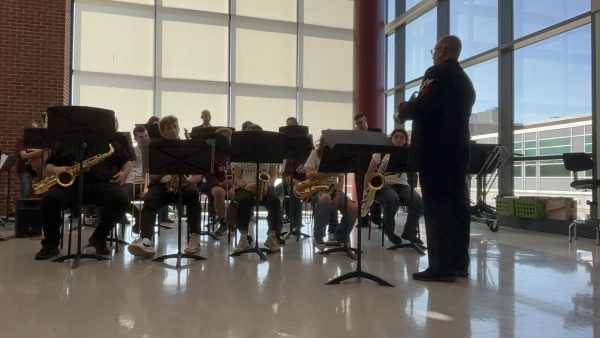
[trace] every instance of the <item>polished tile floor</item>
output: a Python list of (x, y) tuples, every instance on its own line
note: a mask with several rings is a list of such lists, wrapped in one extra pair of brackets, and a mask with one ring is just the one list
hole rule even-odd
[[(314, 253), (311, 240), (289, 240), (281, 252), (261, 262), (255, 254), (230, 259), (231, 246), (224, 239), (221, 243), (207, 239), (202, 242), (200, 253), (208, 260), (190, 263), (179, 270), (165, 264), (133, 258), (124, 248), (109, 261), (83, 261), (79, 269), (70, 269), (70, 262), (60, 263), (32, 260), (39, 247), (39, 238), (14, 239), (0, 243), (0, 337), (600, 337), (600, 274), (598, 266), (598, 249), (591, 240), (582, 239), (570, 247), (566, 237), (503, 228), (493, 234), (483, 225), (473, 223), (471, 247), (471, 277), (451, 284), (414, 282), (409, 274), (427, 266), (427, 258), (410, 249), (387, 251), (380, 246), (380, 232), (374, 230), (373, 239), (364, 241), (363, 269), (392, 283), (395, 287), (383, 287), (366, 280), (351, 280), (341, 285), (325, 286), (325, 281), (354, 269), (356, 263), (340, 252), (326, 256)], [(156, 246), (159, 254), (176, 251), (176, 230), (163, 230)], [(0, 230), (0, 236), (11, 235), (10, 229)], [(261, 219), (261, 234), (266, 227)], [(84, 239), (92, 232), (86, 228)]]

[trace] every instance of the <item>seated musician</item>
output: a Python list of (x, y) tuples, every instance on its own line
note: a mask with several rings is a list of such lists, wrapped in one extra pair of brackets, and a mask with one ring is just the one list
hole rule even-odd
[[(125, 186), (123, 187), (130, 200), (132, 200), (140, 194), (143, 182), (142, 147), (147, 145), (150, 141), (148, 133), (144, 126), (136, 126), (133, 130), (133, 134), (136, 145), (134, 148), (136, 161), (133, 161), (132, 170), (127, 178)], [(139, 217), (140, 211), (135, 204), (131, 204), (129, 211), (135, 220), (135, 224), (133, 226), (133, 233), (139, 234), (140, 230)]]
[(306, 179), (306, 175), (304, 167), (304, 161), (294, 160), (286, 160), (285, 163), (283, 174), (285, 181), (285, 195), (289, 197), (289, 203), (285, 206), (290, 209), (287, 212), (290, 219), (290, 232), (293, 229), (299, 230), (302, 225), (302, 200), (300, 199), (291, 191), (292, 185), (295, 186)]
[[(357, 203), (349, 199), (343, 191), (343, 188), (345, 183), (344, 174), (331, 174), (332, 176), (326, 179), (323, 183), (334, 187), (329, 191), (318, 191), (314, 193), (312, 197), (313, 205), (315, 205), (314, 214), (315, 221), (313, 233), (314, 239), (314, 244), (317, 249), (323, 250), (325, 245), (324, 241), (325, 231), (325, 227), (328, 223), (337, 222), (337, 210), (342, 214), (341, 222), (335, 232), (335, 240), (342, 244), (346, 242), (348, 236), (352, 230), (358, 214), (358, 210)], [(316, 148), (312, 150), (304, 166), (307, 178), (310, 179), (322, 174), (317, 173), (320, 164), (322, 153), (326, 143), (322, 135)]]
[[(20, 136), (15, 145), (15, 150), (18, 155), (17, 165), (16, 168), (19, 180), (20, 188), (20, 199), (31, 198), (32, 181), (34, 177), (41, 177), (42, 172), (42, 156), (43, 154), (41, 149), (36, 149), (26, 148), (24, 145), (24, 136)], [(36, 122), (30, 121), (23, 127), (28, 128), (37, 128), (38, 126)]]
[[(156, 217), (160, 208), (170, 203), (177, 203), (178, 199), (178, 191), (174, 183), (177, 176), (173, 175), (150, 175), (149, 180), (149, 189), (147, 193), (144, 197), (144, 202), (141, 214), (141, 233), (140, 237), (127, 247), (131, 255), (149, 258), (155, 255), (155, 250), (151, 242), (154, 232), (154, 226)], [(201, 175), (195, 175), (188, 178), (183, 178), (182, 185), (182, 199), (187, 211), (187, 223), (191, 230), (191, 236), (187, 245), (184, 251), (191, 254), (198, 252), (200, 231), (200, 205), (198, 191), (195, 185), (201, 180)], [(159, 126), (159, 130), (162, 136), (166, 139), (179, 139), (179, 133), (180, 131), (177, 118), (171, 115), (161, 118)]]
[[(424, 244), (417, 236), (417, 232), (420, 218), (423, 214), (423, 202), (420, 195), (413, 191), (412, 187), (409, 185), (406, 173), (385, 174), (385, 184), (382, 189), (378, 190), (375, 195), (375, 200), (381, 203), (383, 207), (383, 221), (385, 234), (392, 243), (399, 244), (402, 242), (401, 238), (413, 243)], [(401, 237), (395, 234), (395, 216), (401, 203), (408, 206), (408, 214)], [(394, 145), (400, 147), (408, 147), (408, 135), (405, 129), (395, 129), (391, 134), (391, 140)], [(366, 177), (375, 172), (381, 161), (381, 154), (375, 153), (372, 158)]]
[[(233, 198), (234, 194), (234, 190), (233, 177), (231, 173), (230, 161), (228, 156), (219, 155), (215, 155), (214, 164), (214, 174), (208, 177), (207, 183), (210, 187), (211, 201), (214, 206), (216, 217), (216, 222), (218, 225), (215, 235), (220, 236), (224, 235), (228, 228), (225, 219), (226, 206), (225, 203), (225, 197)], [(224, 136), (230, 142), (232, 131), (228, 128), (218, 128), (215, 132)]]
[[(132, 163), (128, 160), (130, 156), (126, 149), (117, 142), (111, 141), (114, 153), (88, 170), (84, 173), (83, 198), (82, 203), (98, 206), (101, 211), (100, 220), (94, 232), (89, 239), (89, 244), (95, 248), (96, 254), (107, 255), (111, 253), (106, 245), (106, 240), (111, 230), (115, 224), (123, 215), (130, 202), (122, 188), (131, 169)], [(78, 201), (78, 184), (79, 174), (71, 185), (65, 188), (57, 184), (53, 186), (43, 195), (39, 207), (41, 214), (44, 236), (42, 243), (42, 248), (35, 256), (36, 260), (48, 259), (58, 255), (60, 251), (58, 247), (60, 238), (60, 228), (63, 222), (61, 211), (68, 208), (76, 208)], [(56, 175), (65, 171), (76, 163), (76, 149), (70, 148), (58, 145), (52, 152), (46, 163), (45, 172), (47, 176)], [(88, 146), (84, 152), (84, 160), (99, 154), (108, 155), (108, 149), (94, 149)]]
[[(250, 248), (250, 244), (248, 240), (248, 229), (255, 201), (256, 195), (261, 194), (259, 205), (265, 206), (268, 212), (267, 220), (268, 226), (268, 236), (264, 245), (268, 248), (274, 251), (280, 251), (280, 245), (277, 233), (282, 229), (282, 222), (280, 200), (274, 192), (273, 185), (277, 171), (277, 164), (260, 163), (258, 169), (259, 173), (269, 173), (269, 182), (259, 183), (257, 188), (256, 177), (257, 168), (255, 163), (245, 163), (233, 162), (231, 165), (233, 169), (233, 181), (237, 188), (232, 204), (237, 205), (237, 226), (240, 233), (240, 238), (234, 252), (245, 250)], [(263, 130), (260, 126), (254, 124), (247, 130)]]

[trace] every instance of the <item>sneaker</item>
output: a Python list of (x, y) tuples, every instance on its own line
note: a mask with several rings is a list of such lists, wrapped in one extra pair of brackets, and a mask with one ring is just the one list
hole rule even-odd
[(272, 232), (273, 233), (269, 233), (267, 239), (264, 244), (268, 249), (270, 249), (275, 252), (279, 252), (281, 249), (281, 247), (277, 238), (276, 233)]
[(246, 236), (243, 234), (242, 234), (239, 239), (238, 243), (234, 249), (234, 252), (237, 252), (252, 248), (251, 247), (250, 244), (248, 241), (247, 236)]
[(192, 233), (190, 237), (189, 241), (185, 249), (184, 248), (184, 252), (190, 254), (194, 254), (198, 252), (199, 244), (199, 234), (195, 233)]
[(59, 255), (60, 253), (58, 246), (42, 246), (42, 247), (39, 252), (34, 256), (35, 260), (45, 260)]
[(222, 220), (219, 220), (219, 227), (216, 229), (215, 234), (217, 236), (222, 236), (227, 232), (228, 228), (227, 224), (226, 224), (224, 219), (220, 219)]
[(155, 255), (155, 251), (149, 238), (138, 238), (132, 243), (128, 247), (129, 253), (135, 256), (140, 257), (149, 258)]
[(316, 239), (316, 237), (313, 241), (313, 244), (315, 248), (319, 251), (324, 251), (325, 249), (325, 241), (324, 243), (323, 239)]

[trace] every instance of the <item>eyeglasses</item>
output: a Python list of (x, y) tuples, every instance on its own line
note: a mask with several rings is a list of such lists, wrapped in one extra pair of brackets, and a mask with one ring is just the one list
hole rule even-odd
[(446, 49), (446, 47), (436, 47), (432, 49), (431, 48), (430, 52), (432, 56), (434, 55), (436, 50), (439, 49)]

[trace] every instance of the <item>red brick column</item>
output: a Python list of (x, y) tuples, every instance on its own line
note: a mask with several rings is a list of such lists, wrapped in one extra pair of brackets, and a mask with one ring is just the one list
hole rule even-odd
[[(30, 1), (16, 0), (1, 0), (0, 5), (0, 148), (3, 153), (12, 152), (17, 138), (21, 135), (24, 124), (30, 120), (40, 120), (41, 113), (46, 111), (47, 106), (69, 104), (70, 71), (71, 19), (71, 0), (54, 0), (50, 1), (34, 0)], [(5, 216), (6, 176), (4, 173), (0, 179), (0, 216)], [(18, 197), (18, 181), (13, 167), (11, 187), (11, 205)]]
[(383, 0), (355, 0), (354, 5), (354, 87), (353, 98), (354, 114), (361, 113), (366, 116), (371, 127), (384, 128), (385, 75), (384, 71), (385, 51), (385, 4)]

